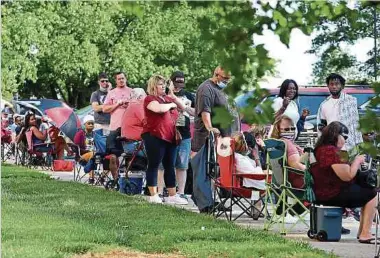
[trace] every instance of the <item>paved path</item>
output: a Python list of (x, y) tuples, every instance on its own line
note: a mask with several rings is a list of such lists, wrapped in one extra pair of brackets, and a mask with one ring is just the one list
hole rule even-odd
[[(309, 243), (313, 247), (324, 250), (329, 253), (332, 252), (340, 257), (357, 258), (369, 258), (375, 256), (375, 246), (371, 245), (361, 244), (357, 242), (356, 236), (359, 223), (352, 218), (348, 218), (343, 220), (343, 226), (350, 229), (351, 233), (348, 235), (342, 235), (342, 239), (338, 242), (320, 242), (316, 240), (312, 240), (308, 238), (306, 234), (307, 228), (303, 225), (297, 225), (291, 232), (286, 235), (287, 238), (305, 241)], [(263, 229), (264, 220), (262, 219), (255, 221), (246, 217), (245, 219), (244, 217), (237, 220), (236, 223), (242, 227), (246, 227), (258, 229)], [(73, 181), (73, 174), (65, 172), (44, 172), (59, 180), (69, 181)], [(189, 205), (188, 205), (182, 207), (193, 212), (198, 212), (197, 207), (190, 201)]]

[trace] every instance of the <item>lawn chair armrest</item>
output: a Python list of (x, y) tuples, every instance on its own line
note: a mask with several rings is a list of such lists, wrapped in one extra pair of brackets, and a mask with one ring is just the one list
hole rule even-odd
[(233, 174), (237, 177), (249, 179), (258, 180), (265, 180), (267, 176), (266, 174), (260, 174), (244, 173), (235, 173)]
[(283, 167), (285, 168), (289, 171), (288, 172), (300, 175), (304, 175), (304, 171), (302, 170), (297, 169), (287, 166)]
[(54, 142), (49, 142), (51, 143), (45, 143), (33, 144), (33, 147), (46, 146), (46, 147), (53, 146), (54, 146)]

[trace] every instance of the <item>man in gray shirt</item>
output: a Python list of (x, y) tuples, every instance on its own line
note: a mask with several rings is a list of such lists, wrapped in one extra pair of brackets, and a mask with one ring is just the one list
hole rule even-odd
[(104, 136), (109, 134), (110, 116), (110, 114), (108, 113), (104, 113), (102, 110), (104, 102), (109, 90), (112, 88), (106, 73), (103, 72), (99, 74), (98, 79), (99, 89), (93, 92), (91, 96), (90, 102), (94, 111), (94, 118), (95, 122), (94, 126), (94, 130), (98, 130), (102, 128)]
[[(216, 67), (212, 78), (207, 80), (200, 85), (196, 93), (195, 110), (195, 116), (194, 133), (192, 143), (192, 151), (197, 153), (206, 142), (206, 139), (211, 131), (222, 136), (222, 137), (231, 136), (232, 133), (240, 131), (240, 119), (237, 110), (228, 103), (228, 95), (222, 91), (227, 85), (231, 77), (220, 67)], [(223, 128), (213, 120), (215, 113), (215, 107), (223, 107), (227, 109), (232, 116), (233, 120), (228, 128)]]

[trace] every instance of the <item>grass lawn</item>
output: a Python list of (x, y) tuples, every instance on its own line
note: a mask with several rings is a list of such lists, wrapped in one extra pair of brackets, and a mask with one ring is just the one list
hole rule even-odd
[[(329, 257), (326, 253), (312, 249), (305, 243), (291, 241), (262, 231), (243, 229), (229, 222), (216, 220), (209, 216), (197, 214), (170, 206), (149, 204), (140, 197), (131, 197), (78, 183), (52, 180), (46, 175), (19, 167), (7, 165), (2, 165), (2, 225), (2, 257), (68, 257), (89, 252), (105, 252), (115, 250), (134, 250), (145, 253), (171, 254), (175, 256), (200, 257)], [(205, 226), (205, 230), (200, 229)]]

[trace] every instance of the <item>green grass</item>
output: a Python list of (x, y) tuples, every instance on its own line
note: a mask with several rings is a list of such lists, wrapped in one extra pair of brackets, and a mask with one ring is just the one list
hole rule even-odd
[[(46, 175), (19, 167), (2, 165), (2, 257), (68, 257), (75, 254), (106, 251), (120, 248), (150, 253), (171, 253), (180, 254), (191, 257), (329, 257), (325, 253), (312, 249), (305, 243), (291, 241), (262, 231), (243, 229), (229, 222), (216, 220), (209, 216), (197, 214), (177, 208), (161, 205), (150, 205), (140, 197), (131, 197), (77, 183), (52, 180)], [(205, 226), (205, 230), (200, 229)]]

